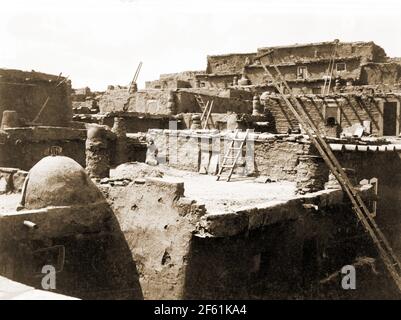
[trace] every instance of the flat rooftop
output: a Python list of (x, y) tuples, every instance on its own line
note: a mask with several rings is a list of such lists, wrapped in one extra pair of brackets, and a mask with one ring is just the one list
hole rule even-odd
[(16, 211), (16, 209), (21, 199), (21, 193), (11, 193), (9, 194), (1, 194), (0, 197), (0, 215), (5, 214)]
[(256, 177), (244, 177), (238, 178), (233, 176), (231, 182), (220, 181), (216, 181), (216, 176), (200, 174), (171, 168), (163, 166), (164, 179), (184, 182), (185, 196), (195, 200), (200, 204), (204, 204), (208, 213), (220, 213), (237, 211), (242, 209), (253, 208), (276, 202), (286, 201), (296, 197), (296, 183), (286, 181), (262, 183), (255, 182)]

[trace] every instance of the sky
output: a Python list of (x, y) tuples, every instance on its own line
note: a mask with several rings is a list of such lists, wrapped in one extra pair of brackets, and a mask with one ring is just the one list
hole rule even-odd
[(0, 0), (0, 68), (31, 70), (54, 74), (61, 73), (71, 79), (73, 88), (89, 86), (93, 90), (105, 90), (108, 85), (129, 85), (140, 61), (144, 63), (138, 78), (139, 88), (143, 88), (145, 81), (158, 79), (160, 74), (192, 70), (205, 70), (207, 55), (231, 53), (255, 52), (258, 47), (337, 40), (346, 41), (373, 41), (384, 48), (389, 57), (401, 56), (401, 1), (395, 0), (223, 0), (6, 0)]

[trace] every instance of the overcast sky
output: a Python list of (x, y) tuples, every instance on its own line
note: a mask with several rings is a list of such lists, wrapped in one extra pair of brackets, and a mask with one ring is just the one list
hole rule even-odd
[(159, 74), (190, 70), (201, 70), (206, 68), (206, 55), (239, 52), (253, 52), (259, 47), (311, 42), (331, 41), (337, 38), (343, 41), (373, 41), (384, 48), (389, 56), (401, 56), (401, 0), (339, 0), (335, 1), (319, 0), (124, 0), (1, 0), (0, 13), (0, 68), (31, 69), (48, 73), (69, 75), (74, 88), (88, 86), (92, 89), (104, 90), (108, 84), (129, 84), (139, 62), (144, 61), (138, 85), (143, 88), (144, 81), (157, 79)]

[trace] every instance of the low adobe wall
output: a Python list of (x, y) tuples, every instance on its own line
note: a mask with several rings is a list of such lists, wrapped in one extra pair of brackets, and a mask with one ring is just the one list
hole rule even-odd
[[(249, 137), (243, 154), (238, 161), (239, 166), (236, 170), (248, 175), (265, 176), (273, 180), (295, 181), (300, 184), (299, 188), (306, 192), (316, 190), (323, 187), (324, 183), (328, 180), (328, 170), (316, 153), (309, 140), (302, 135), (276, 135), (264, 133), (260, 134), (252, 133)], [(183, 170), (212, 174), (216, 174), (225, 152), (233, 137), (233, 133), (221, 133), (217, 131), (163, 130), (152, 129), (147, 132), (147, 140), (152, 139), (158, 149), (158, 158), (160, 163), (165, 163), (172, 167)], [(308, 190), (308, 183), (312, 189)]]

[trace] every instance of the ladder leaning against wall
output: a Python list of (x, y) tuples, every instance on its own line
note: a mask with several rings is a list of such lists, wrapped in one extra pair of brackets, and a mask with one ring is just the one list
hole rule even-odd
[(223, 174), (224, 170), (228, 169), (229, 171), (227, 176), (226, 181), (229, 182), (236, 166), (238, 161), (242, 155), (243, 149), (249, 134), (249, 129), (246, 130), (245, 135), (241, 137), (237, 134), (241, 131), (237, 129), (234, 133), (234, 135), (224, 156), (217, 175), (217, 181), (219, 181)]
[[(318, 129), (309, 116), (303, 106), (298, 100), (288, 85), (284, 77), (276, 65), (270, 65), (274, 68), (278, 81), (273, 75), (259, 57), (254, 58), (259, 61), (265, 72), (280, 95), (297, 120), (302, 126), (318, 151), (331, 171), (337, 179), (341, 186), (348, 196), (351, 202), (353, 210), (367, 233), (369, 234), (378, 251), (379, 255), (383, 261), (388, 271), (401, 293), (401, 265), (399, 260), (393, 251), (388, 241), (376, 223), (374, 219), (357, 190), (355, 189), (347, 175), (335, 156), (330, 147), (320, 134)], [(288, 91), (288, 95), (284, 95), (284, 89)]]
[(206, 129), (206, 128), (208, 125), (211, 113), (213, 108), (214, 100), (209, 100), (205, 103), (203, 99), (200, 95), (196, 94), (195, 97), (196, 100), (201, 109), (202, 113), (201, 117), (202, 129)]

